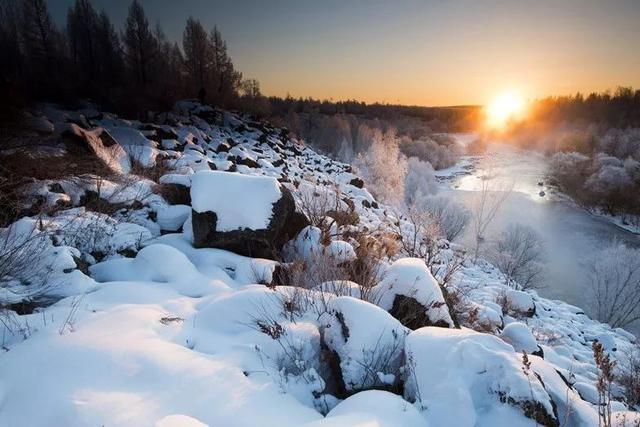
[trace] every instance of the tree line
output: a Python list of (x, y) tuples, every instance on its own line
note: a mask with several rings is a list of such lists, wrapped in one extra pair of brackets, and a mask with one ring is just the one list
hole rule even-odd
[(613, 93), (609, 91), (601, 92), (594, 92), (587, 95), (580, 93), (573, 95), (566, 96), (548, 97), (534, 102), (525, 125), (529, 123), (542, 123), (549, 126), (569, 123), (578, 125), (595, 124), (608, 128), (640, 127), (640, 89), (635, 89), (631, 87), (618, 87)]
[[(89, 0), (77, 0), (68, 10), (65, 28), (58, 28), (53, 21), (44, 0), (0, 0), (0, 49), (2, 56), (0, 67), (0, 83), (5, 109), (19, 110), (21, 106), (34, 101), (54, 101), (68, 103), (84, 98), (90, 99), (105, 108), (131, 116), (139, 116), (148, 110), (167, 109), (178, 99), (198, 96), (215, 105), (230, 107), (237, 105), (243, 84), (242, 74), (236, 70), (229, 54), (226, 42), (216, 26), (208, 32), (197, 19), (190, 17), (185, 24), (181, 45), (168, 40), (160, 24), (151, 25), (140, 2), (135, 0), (130, 4), (124, 28), (116, 29), (107, 13), (96, 9)], [(260, 87), (255, 80), (243, 83), (254, 94)]]

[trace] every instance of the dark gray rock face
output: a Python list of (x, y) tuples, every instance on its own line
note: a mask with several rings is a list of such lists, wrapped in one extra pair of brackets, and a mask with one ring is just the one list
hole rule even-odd
[(272, 259), (279, 259), (283, 245), (289, 240), (293, 238), (305, 227), (309, 225), (308, 219), (302, 214), (295, 211), (295, 203), (292, 195), (288, 189), (281, 187), (282, 197), (273, 204), (270, 222), (266, 229), (253, 230), (249, 229), (241, 229), (221, 232), (217, 230), (217, 214), (211, 211), (201, 212), (192, 211), (192, 223), (194, 242), (194, 247), (210, 247), (228, 250), (243, 256)]

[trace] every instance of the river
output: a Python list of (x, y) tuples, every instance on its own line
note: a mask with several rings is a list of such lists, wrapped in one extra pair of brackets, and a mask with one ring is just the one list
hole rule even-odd
[[(497, 190), (513, 186), (512, 190), (487, 231), (487, 239), (495, 237), (503, 227), (510, 223), (522, 223), (530, 226), (538, 232), (544, 241), (548, 264), (547, 285), (537, 291), (543, 296), (564, 301), (587, 309), (587, 301), (585, 264), (597, 251), (616, 239), (634, 247), (640, 247), (640, 236), (622, 228), (605, 218), (596, 216), (577, 206), (565, 197), (556, 194), (546, 184), (547, 161), (541, 153), (516, 148), (505, 144), (490, 144), (486, 153), (476, 158), (465, 158), (460, 164), (448, 171), (437, 173), (443, 175), (462, 171), (462, 166), (467, 165), (467, 172), (446, 180), (442, 183), (440, 192), (450, 194), (471, 208), (477, 198), (480, 187), (480, 176), (491, 174)], [(473, 234), (471, 226), (461, 238), (462, 243), (473, 246)]]

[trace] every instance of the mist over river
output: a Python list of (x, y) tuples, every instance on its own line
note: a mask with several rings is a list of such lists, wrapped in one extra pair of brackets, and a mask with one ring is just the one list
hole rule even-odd
[[(548, 265), (547, 286), (538, 290), (540, 295), (550, 298), (559, 299), (586, 309), (587, 285), (584, 265), (595, 253), (615, 239), (635, 247), (640, 247), (640, 236), (622, 228), (607, 219), (592, 214), (576, 205), (565, 197), (555, 194), (546, 184), (547, 159), (540, 153), (516, 148), (506, 144), (489, 144), (487, 152), (474, 160), (475, 166), (467, 173), (442, 182), (440, 192), (454, 197), (465, 204), (473, 211), (474, 200), (478, 197), (481, 186), (479, 177), (489, 174), (494, 177), (494, 189), (513, 187), (513, 191), (508, 197), (490, 227), (486, 237), (491, 241), (508, 223), (520, 223), (530, 226), (539, 233), (545, 244)], [(473, 248), (473, 228), (470, 224), (460, 242)]]

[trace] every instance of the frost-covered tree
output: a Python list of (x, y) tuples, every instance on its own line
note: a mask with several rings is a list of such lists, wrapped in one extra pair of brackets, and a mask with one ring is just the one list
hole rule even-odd
[(447, 168), (453, 166), (459, 159), (462, 153), (462, 148), (454, 140), (441, 137), (437, 140), (435, 135), (423, 136), (419, 139), (413, 140), (406, 137), (401, 146), (402, 152), (409, 157), (416, 157), (421, 160), (429, 162), (436, 170)]
[(531, 227), (517, 223), (508, 226), (491, 245), (488, 254), (489, 259), (504, 274), (509, 285), (523, 289), (539, 288), (543, 284), (544, 269), (544, 247), (540, 237)]
[(353, 164), (355, 169), (365, 180), (367, 184), (367, 188), (372, 191), (376, 198), (386, 203), (397, 206), (402, 205), (404, 196), (404, 182), (407, 171), (407, 160), (400, 152), (397, 140), (393, 131), (389, 131), (375, 138), (367, 152), (359, 154)]
[(640, 249), (629, 247), (620, 242), (616, 242), (597, 253), (589, 260), (586, 269), (589, 287), (589, 304), (594, 316), (599, 320), (607, 323), (614, 327), (626, 327), (640, 321)]
[(437, 182), (436, 182), (433, 168), (430, 163), (421, 160), (415, 157), (410, 157), (407, 162), (407, 172), (405, 177), (404, 194), (404, 198), (406, 206), (413, 206), (423, 210), (426, 204), (426, 200), (437, 192)]

